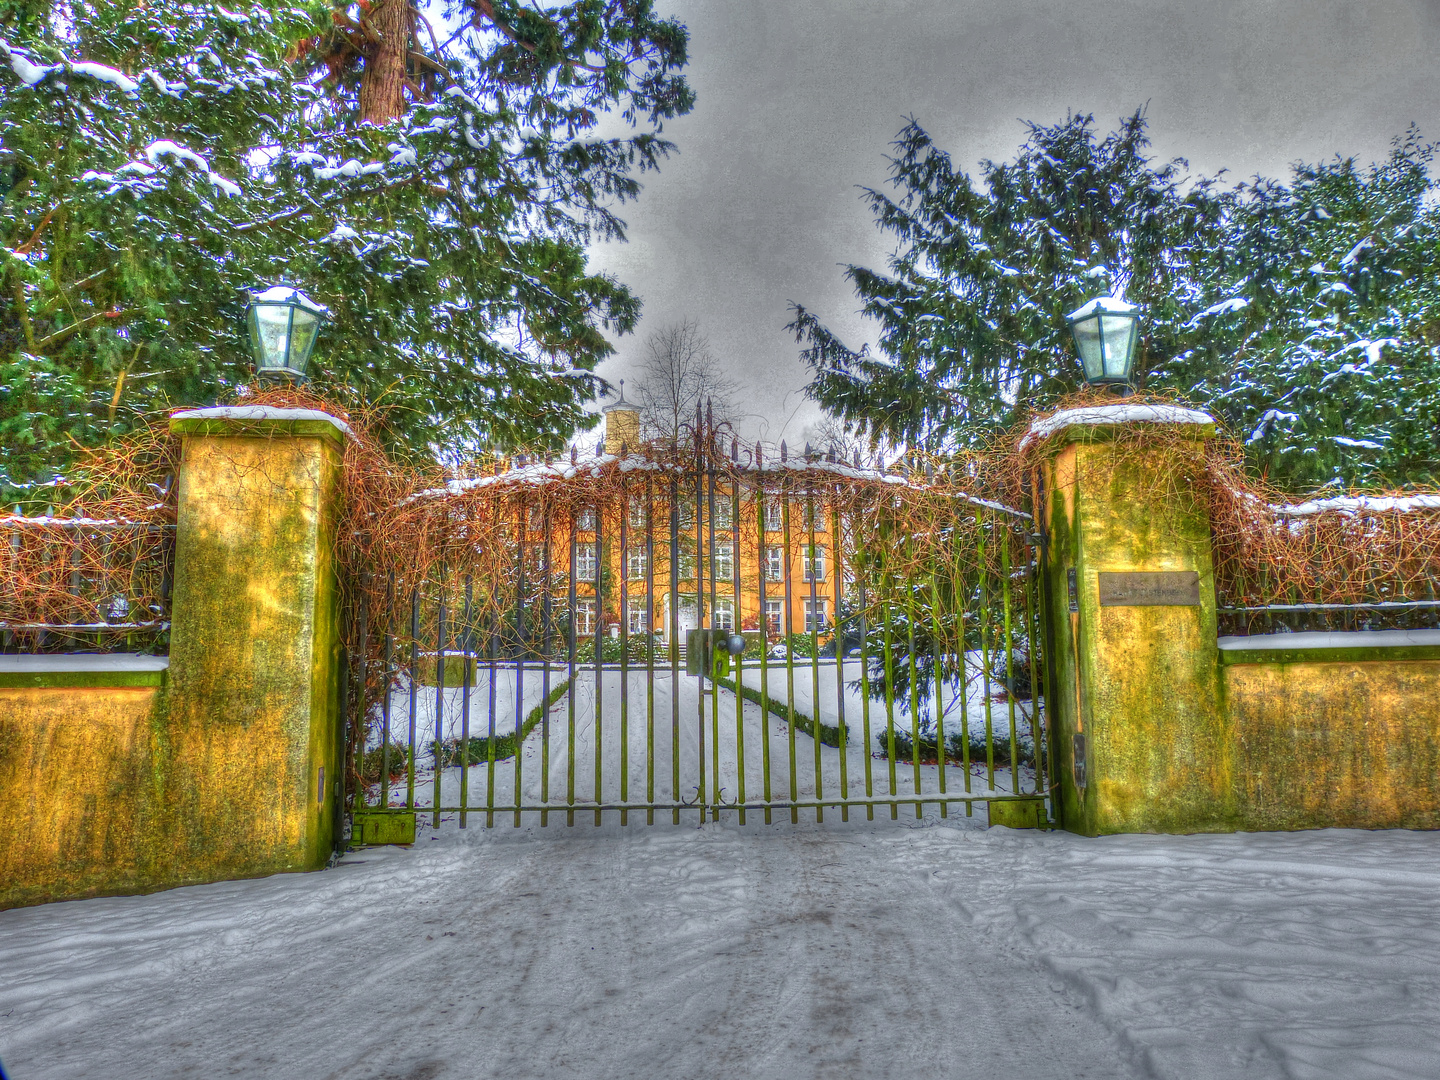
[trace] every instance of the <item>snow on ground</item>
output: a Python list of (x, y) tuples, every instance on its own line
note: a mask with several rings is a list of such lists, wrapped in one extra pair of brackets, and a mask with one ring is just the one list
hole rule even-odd
[(0, 912), (0, 1055), (15, 1078), (259, 1076), (278, 1080), (707, 1078), (1160, 1077), (1182, 1080), (1353, 1080), (1440, 1077), (1440, 834), (1337, 832), (1227, 836), (1082, 838), (966, 825), (830, 824), (619, 826), (427, 833), (413, 849), (367, 849), (327, 871)]
[[(652, 789), (656, 801), (694, 802), (698, 796), (702, 742), (707, 795), (713, 799), (717, 772), (715, 737), (719, 735), (718, 783), (723, 802), (740, 798), (742, 734), (746, 802), (764, 800), (764, 745), (768, 731), (772, 801), (791, 798), (789, 726), (773, 704), (767, 725), (758, 704), (747, 701), (737, 724), (736, 695), (722, 688), (715, 699), (707, 693), (701, 721), (699, 680), (681, 673), (677, 695), (669, 669), (655, 672), (652, 729), (646, 692), (647, 676), (643, 669), (628, 676), (628, 697), (622, 714), (622, 678), (619, 670), (602, 671), (600, 714), (601, 802), (644, 801)], [(825, 798), (865, 796), (867, 767), (873, 794), (890, 796), (888, 761), (874, 758), (874, 737), (885, 729), (884, 703), (870, 702), (871, 741), (865, 741), (861, 695), (847, 685), (860, 679), (859, 661), (845, 664), (845, 717), (850, 730), (842, 776), (840, 748), (820, 746), (820, 792)], [(565, 806), (571, 787), (571, 704), (563, 697), (549, 709), (548, 746), (545, 725), (537, 725), (525, 740), (520, 758), (520, 787), (525, 805)], [(577, 805), (595, 802), (596, 686), (594, 669), (580, 669), (574, 681), (573, 788)], [(508, 666), (495, 672), (494, 732), (510, 735), (544, 696), (543, 670), (526, 670), (516, 711), (517, 672)], [(435, 732), (436, 688), (418, 687), (415, 702), (417, 758), (416, 806), (434, 806), (433, 768), (428, 759)], [(795, 798), (815, 799), (816, 754), (807, 723), (800, 721), (795, 730)], [(468, 731), (473, 738), (491, 733), (489, 669), (482, 667), (470, 692)], [(820, 664), (820, 722), (835, 726), (838, 716), (835, 664)], [(441, 732), (447, 740), (462, 734), (463, 689), (447, 688), (443, 693)], [(514, 805), (515, 759), (496, 761), (493, 806)], [(486, 806), (489, 769), (487, 762), (470, 766), (466, 783), (466, 806)], [(794, 675), (794, 707), (813, 717), (813, 668), (797, 664)], [(397, 690), (391, 698), (391, 738), (409, 739), (409, 690)], [(441, 778), (441, 806), (461, 805), (460, 767), (446, 768)], [(913, 763), (897, 762), (895, 794), (903, 798), (916, 791)], [(783, 704), (788, 696), (784, 663), (770, 669), (769, 695)], [(977, 682), (967, 704), (973, 730), (984, 730), (983, 695)], [(920, 790), (924, 795), (939, 792), (939, 766), (921, 765)], [(1008, 708), (992, 702), (992, 721), (997, 738), (1008, 737)], [(964, 768), (946, 766), (946, 790), (952, 795), (965, 791)], [(972, 762), (971, 792), (990, 791), (984, 762)], [(1008, 769), (996, 768), (995, 790), (1008, 795), (1013, 789)], [(405, 801), (404, 781), (391, 786), (391, 803)], [(760, 687), (759, 669), (744, 669), (745, 684)], [(897, 730), (909, 731), (909, 713), (897, 708)], [(1022, 768), (1021, 790), (1033, 790), (1033, 771)], [(551, 687), (565, 679), (565, 669), (550, 669)], [(1024, 732), (1025, 706), (1017, 707), (1017, 726)], [(946, 720), (950, 732), (958, 722), (958, 710)], [(674, 762), (678, 754), (680, 783), (676, 788)]]

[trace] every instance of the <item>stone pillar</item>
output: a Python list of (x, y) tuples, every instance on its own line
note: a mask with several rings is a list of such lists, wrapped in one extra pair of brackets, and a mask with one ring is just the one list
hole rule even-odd
[[(1083, 834), (1214, 831), (1235, 827), (1231, 740), (1217, 700), (1216, 610), (1208, 515), (1192, 496), (1191, 482), (1215, 424), (1205, 414), (1178, 408), (1122, 405), (1073, 410), (1048, 422), (1054, 440), (1044, 469), (1047, 619), (1050, 627), (1051, 748), (1060, 782), (1059, 816), (1063, 828)], [(1115, 438), (1130, 423), (1156, 430), (1162, 425), (1180, 438), (1163, 440), (1142, 451), (1134, 440)]]
[(155, 725), (163, 795), (152, 808), (156, 839), (148, 877), (168, 885), (322, 867), (330, 856), (336, 825), (343, 696), (339, 598), (334, 552), (341, 457), (347, 430), (340, 421), (313, 410), (237, 407), (185, 411), (172, 416), (171, 430), (182, 437), (169, 684), (163, 715)]

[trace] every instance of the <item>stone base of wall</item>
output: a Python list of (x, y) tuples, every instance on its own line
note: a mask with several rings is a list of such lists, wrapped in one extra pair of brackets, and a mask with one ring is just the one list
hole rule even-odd
[[(327, 761), (330, 740), (302, 728), (289, 733), (260, 716), (217, 739), (212, 731), (187, 732), (171, 723), (167, 662), (164, 658), (117, 656), (0, 656), (0, 865), (0, 909), (95, 896), (141, 894), (184, 885), (324, 867), (332, 847), (332, 799), (318, 800), (318, 769)], [(195, 770), (197, 740), (208, 751), (207, 768)]]
[(151, 756), (150, 726), (160, 693), (157, 679), (151, 686), (16, 688), (0, 687), (0, 829), (0, 908), (85, 896), (148, 891), (143, 872)]
[(1440, 660), (1396, 660), (1229, 663), (1222, 667), (1222, 693), (1234, 748), (1233, 782), (1238, 828), (1249, 831), (1324, 828), (1322, 827), (1440, 829)]

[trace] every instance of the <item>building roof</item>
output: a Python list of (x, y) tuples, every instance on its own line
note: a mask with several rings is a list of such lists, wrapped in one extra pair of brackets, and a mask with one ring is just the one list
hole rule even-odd
[(602, 412), (607, 414), (616, 411), (638, 411), (636, 406), (625, 399), (623, 391), (624, 385), (624, 380), (619, 380), (619, 395), (617, 400), (603, 407)]

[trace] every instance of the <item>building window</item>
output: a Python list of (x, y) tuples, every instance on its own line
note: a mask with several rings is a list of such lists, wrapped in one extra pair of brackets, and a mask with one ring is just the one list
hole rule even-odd
[(688, 499), (682, 490), (679, 496), (679, 501), (677, 506), (678, 526), (682, 530), (694, 528), (695, 520), (694, 512), (695, 508), (692, 500)]
[(767, 599), (764, 603), (767, 633), (776, 634), (781, 633), (783, 629), (783, 602), (777, 599), (773, 600)]
[(643, 547), (633, 547), (628, 551), (627, 562), (627, 575), (629, 579), (634, 580), (646, 578), (649, 564), (647, 548)]
[(580, 543), (575, 546), (576, 576), (577, 581), (595, 581), (597, 564), (596, 551), (596, 545), (592, 543)]
[(630, 604), (627, 613), (627, 633), (632, 634), (645, 634), (648, 630), (646, 615), (646, 607), (642, 604)]
[(826, 604), (825, 599), (815, 598), (805, 598), (805, 629), (806, 633), (824, 631), (827, 626), (825, 614)]
[(728, 582), (732, 580), (734, 575), (734, 568), (733, 545), (727, 542), (714, 544), (713, 569), (713, 574), (717, 582)]
[(596, 609), (594, 600), (576, 600), (575, 619), (575, 632), (577, 636), (586, 636), (594, 633), (596, 621), (595, 616)]
[(825, 577), (825, 547), (820, 545), (806, 545), (803, 554), (802, 581), (823, 581)]
[(712, 525), (715, 530), (733, 530), (732, 502), (729, 494), (717, 493), (715, 498)]
[(782, 503), (777, 497), (766, 500), (764, 508), (764, 514), (765, 530), (770, 531), (781, 531), (783, 527), (783, 520)]
[(694, 580), (696, 575), (696, 560), (694, 552), (694, 541), (681, 537), (678, 543), (678, 563), (679, 579), (685, 581)]
[(768, 581), (783, 581), (784, 565), (783, 548), (777, 545), (767, 547), (766, 552), (765, 575)]
[(811, 500), (805, 504), (804, 517), (804, 527), (806, 531), (813, 531), (822, 532), (826, 530), (826, 520), (825, 507)]
[(643, 529), (646, 525), (646, 501), (637, 497), (633, 497), (629, 500), (628, 517), (628, 524), (630, 528)]
[(732, 600), (717, 599), (714, 610), (713, 627), (731, 631), (734, 627), (734, 605)]
[(576, 512), (576, 528), (581, 531), (596, 531), (596, 512), (593, 506), (580, 507)]

